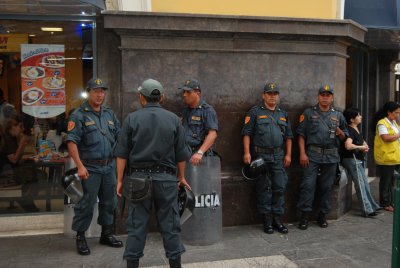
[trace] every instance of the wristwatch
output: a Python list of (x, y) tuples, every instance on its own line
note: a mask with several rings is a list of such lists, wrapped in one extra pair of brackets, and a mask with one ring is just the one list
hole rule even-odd
[(200, 155), (203, 155), (204, 153), (204, 152), (200, 150), (199, 149), (196, 153)]

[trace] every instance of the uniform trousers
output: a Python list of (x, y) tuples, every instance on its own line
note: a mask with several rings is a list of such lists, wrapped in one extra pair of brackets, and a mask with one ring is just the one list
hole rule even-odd
[[(153, 183), (151, 197), (138, 203), (134, 203), (130, 202), (129, 207), (129, 214), (125, 223), (128, 234), (125, 250), (123, 258), (127, 260), (136, 260), (142, 257), (147, 235), (148, 224), (153, 205), (154, 205), (158, 227), (163, 238), (163, 243), (167, 259), (177, 259), (185, 250), (181, 240), (181, 229), (178, 202), (178, 189), (176, 181), (171, 180), (172, 176), (176, 180), (174, 176), (168, 174), (154, 173), (149, 174), (153, 177)], [(135, 173), (139, 176), (144, 173)]]
[[(310, 161), (308, 167), (305, 168), (302, 182), (300, 186), (300, 192), (298, 204), (297, 206), (300, 211), (305, 212), (311, 212), (313, 209), (313, 204), (316, 187), (318, 186), (321, 198), (320, 211), (325, 214), (328, 214), (331, 208), (331, 197), (332, 187), (335, 180), (336, 176), (337, 167), (338, 163), (327, 163), (323, 164)], [(321, 170), (321, 177), (317, 176), (319, 167)]]
[(258, 211), (262, 214), (269, 214), (271, 213), (281, 215), (284, 213), (284, 208), (285, 204), (284, 195), (288, 179), (286, 172), (283, 166), (283, 160), (278, 160), (275, 162), (267, 163), (267, 173), (264, 175), (259, 177), (256, 182), (257, 202), (257, 207)]
[(75, 205), (74, 210), (75, 214), (73, 219), (72, 228), (75, 231), (87, 231), (92, 220), (94, 208), (98, 198), (99, 202), (98, 206), (99, 214), (97, 221), (98, 225), (112, 225), (114, 222), (114, 213), (117, 205), (116, 188), (116, 175), (114, 169), (112, 171), (104, 174), (102, 173), (97, 173), (93, 171), (89, 171), (89, 178), (86, 180), (82, 180), (82, 185), (84, 193), (83, 197), (78, 204)]

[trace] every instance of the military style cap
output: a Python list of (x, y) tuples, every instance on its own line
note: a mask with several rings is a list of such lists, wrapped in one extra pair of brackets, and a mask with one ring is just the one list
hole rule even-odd
[(200, 88), (200, 84), (198, 80), (194, 79), (192, 79), (185, 81), (185, 82), (183, 86), (178, 88), (179, 89), (187, 91), (196, 90), (201, 90)]
[(89, 91), (92, 89), (99, 88), (108, 89), (108, 84), (104, 81), (98, 78), (93, 78), (89, 80), (87, 84), (86, 90)]
[(162, 85), (157, 81), (153, 79), (146, 79), (138, 89), (139, 93), (147, 97), (149, 97), (161, 95), (164, 93), (164, 89)]
[(274, 83), (267, 83), (264, 87), (264, 92), (278, 92), (278, 94), (280, 90), (278, 86)]
[(330, 86), (326, 84), (324, 85), (321, 87), (320, 86), (318, 93), (319, 91), (319, 94), (326, 92), (332, 94), (334, 94), (334, 89)]

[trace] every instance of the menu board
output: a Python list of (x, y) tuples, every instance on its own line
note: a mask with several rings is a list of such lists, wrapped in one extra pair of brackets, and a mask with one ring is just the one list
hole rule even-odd
[(21, 66), (22, 108), (23, 112), (32, 116), (39, 118), (51, 118), (65, 112), (65, 68), (64, 45), (32, 44), (21, 44)]

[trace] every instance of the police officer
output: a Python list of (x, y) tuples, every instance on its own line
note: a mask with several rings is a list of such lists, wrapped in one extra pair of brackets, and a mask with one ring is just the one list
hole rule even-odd
[(193, 154), (190, 160), (190, 163), (195, 166), (199, 166), (204, 155), (211, 155), (214, 153), (210, 150), (217, 137), (218, 125), (218, 121), (216, 113), (213, 107), (207, 103), (202, 98), (200, 84), (197, 79), (190, 79), (185, 82), (183, 86), (178, 89), (183, 90), (183, 96), (184, 102), (187, 106), (183, 109), (182, 118), (182, 123), (185, 130), (186, 141), (191, 147)]
[(287, 112), (278, 107), (279, 97), (279, 87), (274, 83), (269, 83), (264, 86), (264, 91), (262, 95), (263, 102), (251, 108), (246, 116), (242, 131), (244, 152), (243, 157), (244, 164), (249, 164), (252, 160), (252, 156), (258, 157), (262, 157), (266, 164), (266, 174), (259, 177), (256, 182), (257, 186), (257, 207), (259, 212), (263, 214), (264, 218), (263, 227), (265, 233), (272, 234), (275, 228), (280, 233), (288, 233), (287, 227), (282, 223), (281, 218), (284, 212), (284, 193), (287, 185), (288, 177), (285, 170), (291, 163), (292, 140), (293, 136)]
[(184, 177), (185, 163), (190, 157), (190, 149), (185, 142), (184, 131), (179, 118), (174, 114), (164, 109), (160, 105), (164, 97), (164, 88), (157, 80), (149, 79), (144, 81), (139, 89), (139, 99), (143, 108), (128, 115), (125, 119), (123, 127), (118, 137), (118, 141), (115, 151), (117, 158), (117, 174), (118, 178), (117, 191), (118, 196), (122, 196), (124, 177), (125, 173), (137, 176), (152, 176), (153, 187), (150, 198), (134, 203), (129, 203), (129, 213), (126, 223), (128, 234), (124, 256), (127, 261), (127, 268), (139, 267), (139, 260), (143, 255), (147, 231), (147, 227), (153, 203), (156, 211), (158, 226), (163, 237), (166, 256), (169, 260), (170, 267), (177, 268), (181, 267), (181, 255), (185, 250), (181, 240), (180, 232), (181, 230), (179, 217), (177, 176), (180, 184), (190, 188)]
[(122, 242), (116, 239), (113, 235), (114, 212), (117, 204), (116, 191), (115, 163), (112, 151), (120, 128), (120, 124), (114, 112), (109, 108), (102, 105), (104, 101), (108, 85), (100, 79), (93, 78), (87, 82), (88, 101), (83, 104), (71, 114), (68, 123), (68, 134), (66, 139), (68, 150), (78, 169), (78, 175), (82, 180), (84, 195), (80, 202), (74, 206), (74, 210), (75, 214), (73, 219), (72, 230), (77, 231), (76, 240), (77, 250), (80, 255), (89, 255), (90, 251), (85, 238), (85, 232), (89, 227), (92, 219), (94, 207), (99, 198), (99, 216), (97, 221), (102, 227), (100, 243), (106, 245), (113, 247), (123, 247)]
[[(318, 92), (318, 104), (307, 109), (300, 115), (299, 124), (297, 130), (300, 155), (300, 163), (304, 170), (303, 179), (300, 188), (299, 200), (297, 206), (301, 213), (299, 228), (303, 230), (308, 229), (308, 215), (312, 210), (315, 190), (317, 183), (317, 177), (321, 196), (320, 210), (317, 219), (318, 225), (322, 228), (328, 227), (325, 215), (330, 212), (331, 206), (330, 202), (332, 188), (336, 175), (337, 166), (340, 160), (339, 151), (340, 145), (348, 133), (344, 116), (332, 107), (332, 103), (334, 99), (334, 91), (332, 87), (328, 85), (323, 85)], [(319, 177), (318, 174), (319, 169), (321, 173)]]

